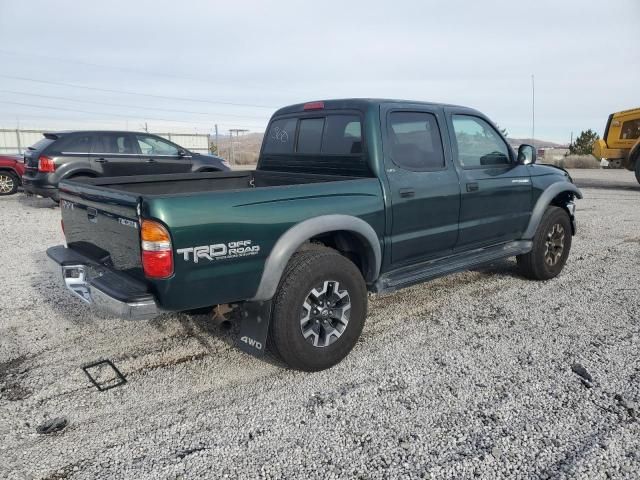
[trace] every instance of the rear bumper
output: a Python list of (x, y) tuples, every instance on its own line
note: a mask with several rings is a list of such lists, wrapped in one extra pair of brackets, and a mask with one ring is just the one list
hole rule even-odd
[(47, 254), (54, 272), (62, 285), (75, 297), (99, 311), (125, 319), (134, 320), (143, 320), (153, 318), (162, 313), (158, 306), (154, 296), (148, 292), (145, 284), (121, 272), (115, 271), (97, 263), (91, 259), (74, 250), (59, 245), (48, 249)]
[(23, 175), (21, 181), (22, 179), (22, 186), (25, 192), (31, 194), (37, 195), (54, 199), (54, 200), (59, 201), (59, 192), (57, 186), (45, 183), (42, 179), (36, 178), (31, 178)]

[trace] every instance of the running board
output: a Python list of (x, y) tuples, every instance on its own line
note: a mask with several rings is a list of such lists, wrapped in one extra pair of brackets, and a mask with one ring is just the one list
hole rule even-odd
[(532, 248), (532, 241), (515, 241), (494, 246), (482, 248), (455, 254), (450, 256), (405, 267), (389, 272), (380, 276), (373, 286), (373, 292), (378, 293), (387, 293), (449, 274), (467, 270), (500, 259), (528, 253)]

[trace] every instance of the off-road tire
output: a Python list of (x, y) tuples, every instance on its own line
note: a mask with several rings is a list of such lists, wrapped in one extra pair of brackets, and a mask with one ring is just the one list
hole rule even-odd
[[(534, 237), (532, 250), (526, 254), (517, 256), (517, 261), (520, 271), (525, 277), (536, 280), (546, 280), (556, 277), (563, 269), (570, 251), (572, 240), (571, 220), (568, 213), (562, 207), (548, 206), (541, 220)], [(561, 252), (557, 250), (558, 246), (553, 246), (559, 242), (562, 244)], [(563, 235), (560, 242), (558, 232), (562, 229)]]
[(637, 156), (636, 154), (636, 159), (635, 166), (634, 170), (636, 179), (639, 184), (640, 184), (640, 154), (638, 154)]
[[(286, 267), (274, 299), (270, 331), (267, 344), (270, 350), (292, 368), (304, 371), (318, 371), (332, 367), (346, 357), (356, 343), (364, 326), (367, 310), (367, 291), (363, 277), (354, 263), (333, 249), (321, 246), (313, 246), (294, 254)], [(304, 338), (301, 326), (301, 320), (304, 315), (304, 305), (311, 291), (326, 282), (337, 282), (341, 289), (347, 290), (351, 308), (347, 324), (340, 336), (327, 346), (315, 346)]]
[(0, 180), (2, 183), (3, 187), (6, 186), (6, 188), (0, 189), (0, 196), (6, 196), (15, 194), (18, 190), (20, 184), (20, 180), (17, 175), (12, 172), (6, 171), (0, 171)]

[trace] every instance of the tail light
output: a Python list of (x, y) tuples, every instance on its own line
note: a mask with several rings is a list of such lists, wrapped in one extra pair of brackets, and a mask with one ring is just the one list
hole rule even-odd
[(161, 279), (170, 277), (173, 273), (174, 267), (171, 240), (168, 232), (164, 226), (158, 222), (150, 220), (142, 220), (141, 227), (141, 240), (142, 260), (143, 270), (146, 277)]
[(43, 155), (39, 157), (38, 162), (38, 171), (46, 173), (51, 173), (55, 171), (56, 166), (52, 158)]

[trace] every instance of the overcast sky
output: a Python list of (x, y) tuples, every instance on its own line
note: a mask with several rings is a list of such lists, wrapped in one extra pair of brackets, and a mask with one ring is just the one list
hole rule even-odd
[(0, 127), (65, 128), (116, 128), (141, 129), (146, 120), (150, 131), (172, 130), (210, 132), (217, 122), (222, 132), (235, 127), (262, 132), (271, 113), (280, 106), (309, 100), (348, 97), (384, 97), (455, 103), (479, 108), (514, 137), (530, 137), (532, 124), (531, 74), (535, 75), (536, 138), (568, 143), (571, 133), (592, 127), (602, 134), (609, 112), (640, 106), (640, 4), (639, 0), (505, 1), (318, 1), (223, 2), (219, 1), (66, 1), (0, 0)]

